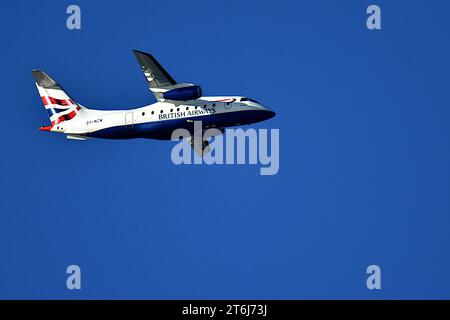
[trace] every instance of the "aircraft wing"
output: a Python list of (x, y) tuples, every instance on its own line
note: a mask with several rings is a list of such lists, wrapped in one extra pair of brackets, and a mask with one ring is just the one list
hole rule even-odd
[(158, 62), (151, 54), (143, 52), (137, 50), (133, 50), (134, 54), (148, 83), (149, 88), (155, 96), (158, 101), (161, 101), (163, 98), (161, 93), (167, 90), (163, 88), (170, 87), (176, 85), (176, 82), (170, 75)]

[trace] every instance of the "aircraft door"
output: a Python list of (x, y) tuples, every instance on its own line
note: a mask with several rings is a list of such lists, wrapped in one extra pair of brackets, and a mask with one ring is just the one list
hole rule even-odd
[(125, 123), (126, 127), (133, 127), (134, 123), (134, 121), (133, 112), (127, 112), (125, 115)]

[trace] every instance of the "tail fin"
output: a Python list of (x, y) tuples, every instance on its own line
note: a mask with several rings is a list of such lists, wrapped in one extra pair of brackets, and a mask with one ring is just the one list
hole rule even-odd
[(75, 103), (59, 84), (44, 72), (40, 70), (33, 70), (32, 73), (35, 78), (37, 87), (43, 103), (51, 121), (52, 126), (41, 127), (40, 130), (46, 131), (50, 131), (53, 126), (65, 121), (70, 120), (77, 116), (81, 108), (78, 104)]

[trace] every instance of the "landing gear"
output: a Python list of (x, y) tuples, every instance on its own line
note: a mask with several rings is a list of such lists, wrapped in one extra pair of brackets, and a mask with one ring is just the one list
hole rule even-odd
[[(195, 135), (195, 134), (187, 139), (188, 142), (197, 154), (201, 157), (202, 157), (208, 153), (211, 149), (209, 145), (208, 137), (212, 136), (207, 134), (205, 138), (205, 131), (203, 131), (201, 135)], [(225, 132), (224, 128), (217, 128), (221, 135)]]
[[(189, 138), (188, 141), (191, 146), (197, 154), (201, 157), (202, 157), (207, 154), (210, 151), (209, 142), (208, 140), (194, 141), (196, 140), (193, 138)], [(199, 140), (201, 138), (203, 137), (199, 137)]]

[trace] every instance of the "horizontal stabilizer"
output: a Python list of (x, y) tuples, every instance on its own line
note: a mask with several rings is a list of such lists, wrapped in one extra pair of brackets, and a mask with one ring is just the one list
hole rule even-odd
[(67, 139), (72, 140), (87, 140), (91, 137), (82, 136), (84, 135), (79, 135), (69, 134), (68, 136), (67, 134)]

